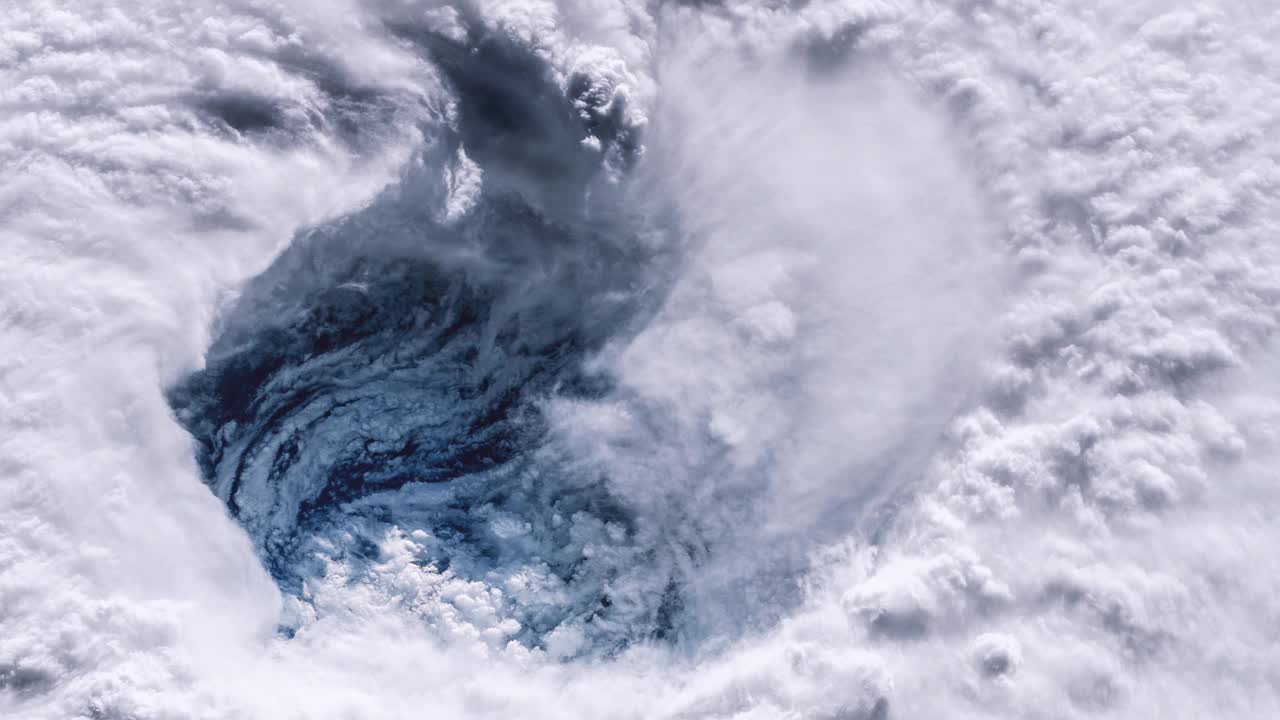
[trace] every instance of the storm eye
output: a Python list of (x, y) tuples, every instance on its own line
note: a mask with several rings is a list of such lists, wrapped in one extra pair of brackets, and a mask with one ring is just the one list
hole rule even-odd
[[(611, 647), (669, 632), (677, 604), (668, 573), (659, 567), (650, 599), (618, 601), (610, 589), (622, 575), (648, 573), (663, 564), (651, 548), (638, 545), (629, 511), (598, 477), (563, 461), (563, 450), (550, 441), (542, 405), (555, 397), (598, 398), (608, 394), (608, 379), (583, 371), (583, 361), (601, 342), (590, 296), (564, 303), (565, 283), (538, 292), (519, 282), (519, 304), (504, 281), (476, 279), (424, 257), (363, 256), (337, 261), (336, 247), (369, 247), (347, 242), (343, 232), (306, 235), (248, 287), (208, 353), (207, 366), (170, 391), (176, 414), (195, 439), (207, 482), (253, 539), (282, 589), (302, 595), (306, 582), (328, 564), (343, 563), (352, 577), (379, 572), (388, 537), (408, 538), (415, 544), (411, 562), (423, 572), (506, 587), (503, 611), (516, 620), (512, 637), (538, 646), (544, 635), (566, 625), (599, 629)], [(534, 575), (545, 588), (525, 600), (504, 579)], [(524, 227), (536, 241), (539, 229)]]
[[(384, 239), (394, 233), (395, 213), (376, 205), (362, 223), (344, 223), (301, 237), (269, 270), (249, 284), (208, 354), (207, 365), (172, 390), (169, 397), (179, 419), (193, 435), (208, 483), (250, 535), (283, 590), (302, 596), (307, 580), (335, 562), (353, 577), (381, 572), (388, 537), (409, 538), (415, 548), (408, 562), (424, 573), (505, 587), (502, 611), (514, 619), (511, 637), (536, 645), (562, 625), (599, 630), (609, 648), (670, 632), (678, 602), (662, 559), (637, 541), (629, 511), (598, 476), (573, 467), (550, 439), (542, 405), (555, 397), (598, 398), (608, 394), (608, 379), (584, 371), (583, 362), (604, 340), (600, 280), (582, 279), (534, 289), (516, 273), (487, 277), (422, 256), (363, 254), (348, 258), (345, 248), (387, 247), (386, 243), (352, 242), (346, 233), (355, 225)], [(621, 576), (651, 573), (652, 598), (619, 600), (611, 595)], [(573, 230), (526, 222), (522, 228), (527, 242), (550, 242), (545, 233)], [(543, 589), (522, 599), (508, 579), (537, 576)], [(491, 209), (483, 223), (529, 219)], [(627, 276), (626, 268), (611, 268), (614, 280)], [(567, 303), (564, 292), (584, 293)]]
[(257, 97), (249, 94), (226, 93), (220, 95), (216, 94), (196, 101), (195, 106), (210, 118), (240, 133), (263, 132), (283, 127), (285, 120), (279, 107), (269, 99)]
[[(682, 605), (672, 551), (661, 534), (642, 527), (630, 502), (615, 495), (605, 474), (556, 441), (544, 408), (561, 398), (585, 403), (606, 401), (611, 379), (586, 365), (591, 356), (656, 299), (642, 280), (652, 272), (654, 226), (625, 202), (625, 188), (588, 166), (582, 143), (591, 131), (606, 134), (610, 143), (635, 140), (617, 110), (603, 116), (604, 90), (586, 78), (575, 78), (571, 95), (553, 91), (544, 66), (525, 51), (486, 36), (475, 53), (434, 45), (463, 108), (459, 128), (434, 132), (400, 183), (360, 212), (301, 234), (263, 274), (251, 280), (219, 326), (203, 367), (168, 393), (176, 415), (194, 438), (206, 482), (248, 533), (281, 589), (310, 604), (312, 589), (331, 575), (376, 589), (410, 581), (387, 596), (433, 625), (459, 615), (497, 644), (513, 640), (565, 657), (616, 650), (636, 641), (674, 637)], [(478, 162), (481, 187), (464, 212), (445, 213), (452, 159), (461, 152)], [(574, 172), (554, 172), (530, 158), (550, 153), (573, 163)], [(228, 122), (257, 123), (260, 117), (224, 107)], [(538, 81), (512, 84), (501, 71), (523, 63), (519, 74)], [(513, 112), (537, 122), (503, 122)]]

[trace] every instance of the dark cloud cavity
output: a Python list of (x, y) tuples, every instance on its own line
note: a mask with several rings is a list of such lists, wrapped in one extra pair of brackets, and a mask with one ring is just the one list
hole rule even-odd
[[(564, 622), (585, 626), (607, 649), (670, 632), (680, 605), (670, 561), (637, 539), (632, 514), (591, 472), (565, 464), (549, 438), (540, 404), (552, 397), (589, 399), (610, 393), (610, 379), (583, 365), (595, 350), (638, 321), (663, 293), (653, 268), (664, 261), (663, 233), (654, 215), (637, 211), (633, 188), (602, 176), (603, 156), (635, 150), (619, 115), (590, 105), (591, 78), (574, 78), (567, 98), (526, 50), (497, 36), (478, 34), (467, 47), (421, 33), (415, 36), (440, 61), (461, 109), (456, 129), (443, 125), (428, 130), (429, 140), (400, 181), (364, 210), (300, 234), (268, 269), (250, 283), (222, 321), (203, 368), (169, 393), (179, 419), (195, 438), (206, 481), (253, 538), (269, 570), (287, 592), (303, 594), (305, 578), (321, 571), (318, 554), (357, 567), (378, 563), (378, 543), (388, 532), (415, 531), (430, 540), (417, 561), (440, 572), (484, 580), (531, 565), (549, 571), (560, 599), (527, 603), (518, 637), (532, 644)], [(469, 157), (484, 175), (478, 197), (461, 217), (445, 218), (449, 189), (442, 176)], [(210, 106), (239, 131), (270, 126), (276, 121), (268, 106), (239, 100)], [(613, 588), (636, 583), (641, 592), (620, 598)], [(605, 142), (601, 151), (583, 145), (589, 132)], [(613, 548), (604, 558), (586, 550), (594, 544)]]

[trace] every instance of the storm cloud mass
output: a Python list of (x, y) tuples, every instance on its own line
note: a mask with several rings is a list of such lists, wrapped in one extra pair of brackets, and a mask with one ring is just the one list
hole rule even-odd
[(619, 0), (32, 2), (0, 12), (0, 716), (19, 718), (760, 718), (868, 720), (955, 718), (1260, 718), (1280, 716), (1280, 483), (1280, 353), (1273, 338), (1280, 315), (1280, 8), (1245, 0), (666, 2)]

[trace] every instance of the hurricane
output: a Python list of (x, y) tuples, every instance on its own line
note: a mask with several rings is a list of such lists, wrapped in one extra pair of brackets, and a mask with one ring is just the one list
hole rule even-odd
[(32, 0), (0, 16), (0, 663), (0, 715), (27, 719), (521, 718), (910, 720), (916, 718), (1261, 718), (1280, 714), (1280, 568), (1273, 559), (1280, 394), (1273, 334), (1280, 320), (1280, 49), (1280, 11), (1260, 2), (926, 0), (235, 0), (217, 3)]

